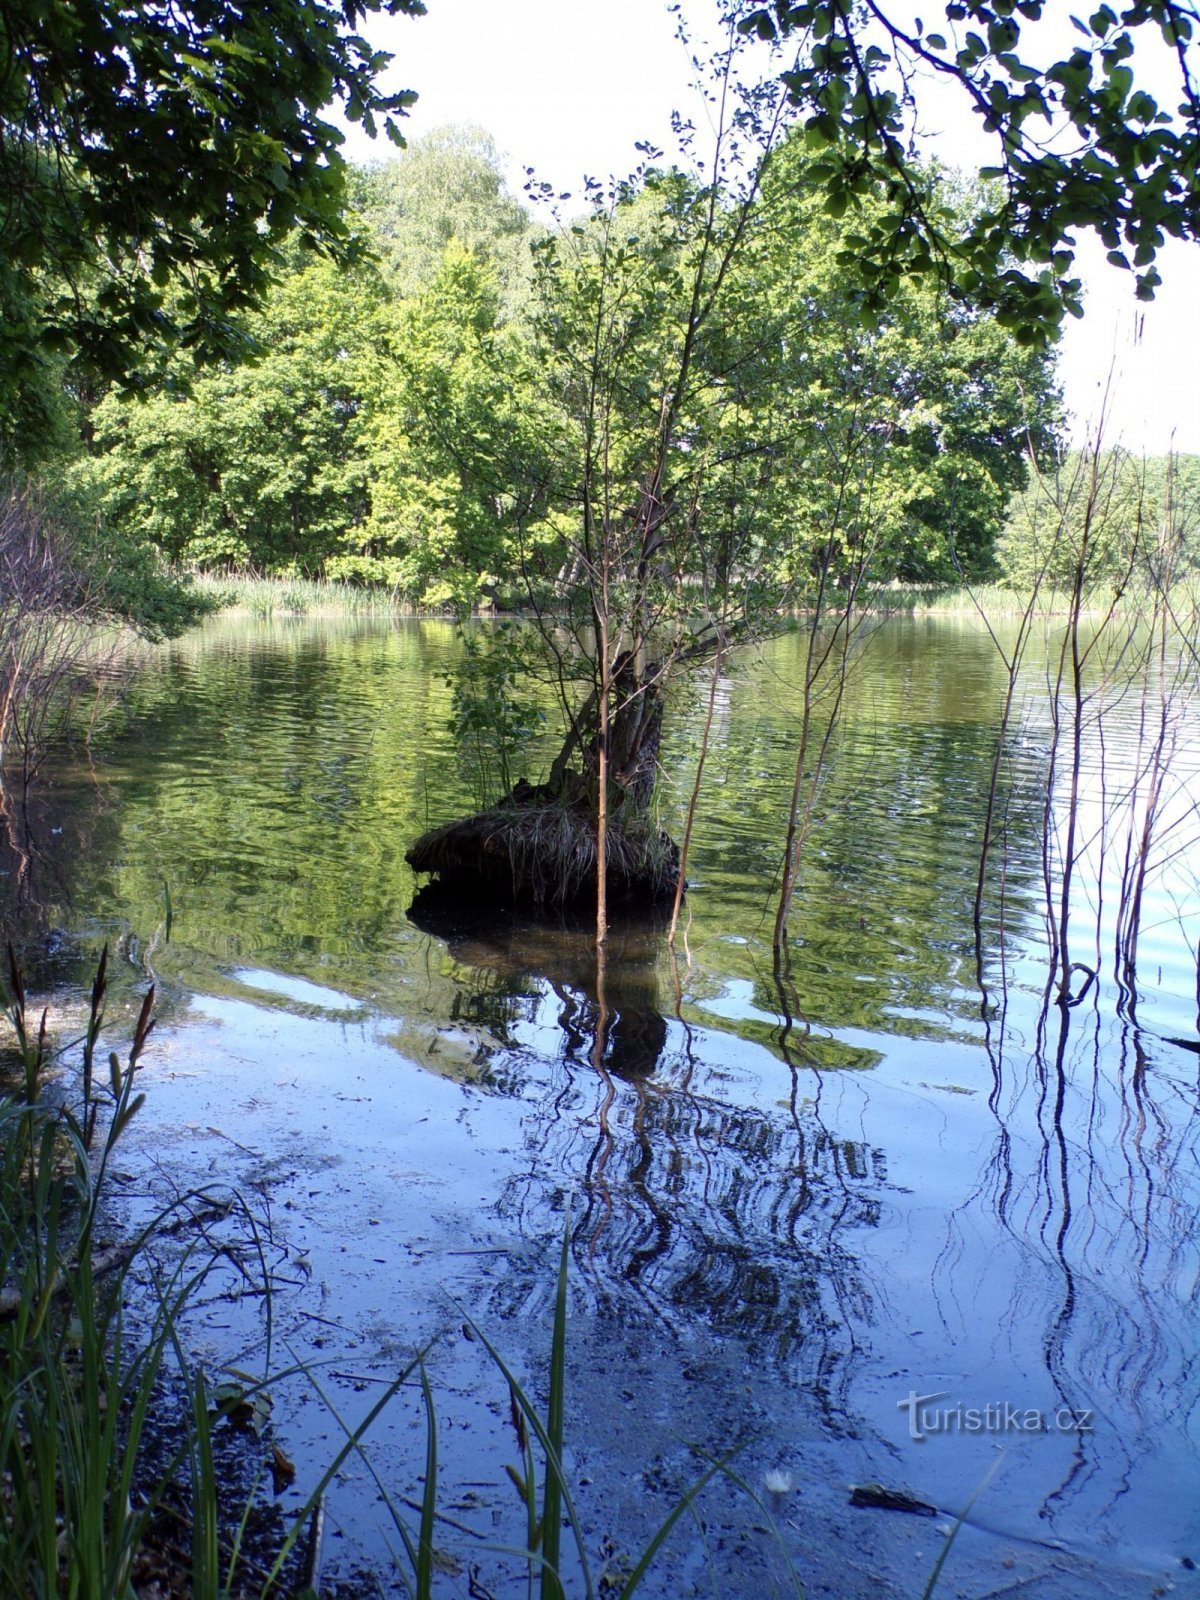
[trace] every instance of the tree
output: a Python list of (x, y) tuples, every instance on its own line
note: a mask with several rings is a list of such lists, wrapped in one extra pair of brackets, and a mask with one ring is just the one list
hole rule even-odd
[(385, 349), (382, 321), (388, 296), (378, 273), (367, 263), (345, 271), (334, 262), (297, 248), (291, 269), (267, 294), (261, 309), (242, 318), (245, 338), (264, 352), (255, 362), (215, 367), (191, 378), (186, 358), (176, 357), (177, 379), (145, 398), (108, 394), (91, 412), (91, 454), (73, 468), (73, 476), (94, 499), (103, 522), (122, 531), (131, 541), (156, 548), (174, 560), (202, 566), (239, 565), (318, 572), (344, 536), (367, 512), (367, 468), (359, 440), (367, 399)]
[[(1048, 354), (1022, 347), (991, 315), (949, 298), (934, 282), (906, 282), (894, 291), (883, 308), (863, 320), (864, 290), (840, 263), (850, 223), (829, 216), (804, 138), (795, 133), (777, 149), (766, 174), (753, 228), (735, 271), (738, 312), (724, 319), (726, 348), (719, 357), (743, 386), (745, 423), (761, 457), (770, 459), (770, 498), (760, 509), (764, 537), (778, 542), (781, 527), (793, 530), (779, 557), (799, 563), (793, 583), (818, 570), (821, 545), (835, 526), (869, 525), (874, 545), (871, 580), (976, 577), (989, 573), (1008, 498), (1026, 484), (1026, 450), (1048, 451), (1059, 408)], [(957, 214), (963, 232), (979, 203), (978, 189), (954, 185), (935, 172), (930, 178), (940, 203)], [(860, 218), (870, 222), (887, 204), (878, 193), (861, 197)]]
[(517, 331), (497, 326), (499, 295), (492, 271), (452, 239), (438, 271), (422, 292), (396, 300), (377, 265), (362, 262), (349, 271), (296, 245), (288, 272), (268, 291), (260, 309), (244, 318), (246, 339), (263, 352), (252, 362), (218, 366), (141, 398), (109, 393), (90, 413), (91, 452), (70, 470), (107, 525), (174, 560), (205, 567), (241, 566), (316, 574), (390, 587), (415, 604), (469, 609), (484, 599), (512, 599), (515, 590), (513, 524), (536, 513), (545, 434), (526, 349)]
[(477, 127), (446, 126), (410, 142), (403, 154), (387, 162), (353, 171), (349, 185), (350, 202), (365, 221), (389, 282), (400, 295), (412, 295), (427, 287), (441, 269), (446, 249), (452, 239), (497, 275), (504, 301), (518, 296), (529, 275), (530, 216), (523, 206), (507, 192), (497, 149), (491, 136)]
[[(498, 890), (568, 899), (597, 889), (599, 935), (606, 919), (605, 877), (634, 897), (676, 890), (678, 862), (652, 820), (668, 681), (778, 627), (787, 608), (801, 606), (812, 621), (814, 685), (827, 659), (847, 667), (852, 614), (863, 589), (897, 574), (986, 568), (1010, 489), (1023, 481), (1026, 441), (1046, 437), (1056, 408), (1047, 357), (1021, 348), (988, 316), (952, 305), (930, 285), (907, 286), (865, 321), (862, 293), (836, 265), (843, 226), (822, 209), (801, 140), (780, 140), (778, 125), (756, 108), (752, 131), (763, 134), (758, 162), (718, 164), (711, 180), (648, 165), (631, 182), (591, 191), (592, 214), (541, 243), (531, 322), (532, 365), (558, 414), (544, 516), (523, 526), (522, 569), (549, 673), (565, 710), (566, 737), (545, 785), (516, 790), (497, 811), (437, 829), (410, 852), (412, 865), (451, 878), (499, 877)], [(839, 641), (833, 657), (826, 648), (831, 618)]]
[(357, 437), (370, 491), (366, 515), (346, 528), (325, 570), (331, 576), (386, 583), (423, 606), (449, 605), (466, 612), (483, 601), (510, 603), (520, 594), (515, 529), (538, 515), (545, 498), (546, 452), (543, 403), (537, 392), (528, 346), (518, 330), (501, 324), (499, 284), (492, 269), (452, 237), (444, 250), (439, 270), (420, 293), (388, 304), (379, 321), (383, 355), (369, 384)]
[(402, 144), (397, 120), (415, 96), (380, 91), (377, 79), (390, 57), (373, 49), (357, 30), (370, 14), (422, 13), (422, 0), (289, 0), (267, 7), (217, 0), (162, 6), (95, 0), (48, 6), (40, 0), (0, 0), (0, 443), (21, 448), (34, 441), (45, 406), (47, 364), (67, 359), (80, 378), (93, 374), (128, 388), (149, 383), (154, 368), (147, 357), (179, 345), (199, 360), (229, 354), (245, 337), (237, 316), (260, 299), (280, 260), (281, 245), (295, 233), (344, 257), (354, 246), (340, 212), (342, 134), (325, 118), (328, 105), (340, 102), (349, 118)]
[[(667, 677), (685, 659), (696, 660), (724, 641), (718, 590), (726, 593), (733, 570), (730, 538), (698, 516), (698, 493), (724, 404), (699, 357), (704, 328), (723, 309), (722, 292), (758, 190), (757, 167), (739, 195), (724, 184), (721, 162), (707, 185), (679, 172), (642, 169), (634, 183), (589, 187), (590, 216), (546, 239), (540, 251), (532, 326), (535, 365), (559, 418), (546, 515), (530, 540), (542, 555), (556, 542), (563, 557), (549, 594), (523, 543), (521, 569), (569, 726), (547, 783), (536, 790), (524, 785), (495, 813), (453, 822), (416, 842), (407, 855), (414, 868), (558, 901), (595, 893), (598, 943), (606, 940), (608, 887), (643, 898), (674, 890), (679, 856), (650, 819)], [(753, 585), (743, 570), (741, 615)]]
[[(987, 307), (1025, 343), (1052, 338), (1066, 312), (1081, 314), (1080, 284), (1071, 277), (1078, 227), (1096, 231), (1115, 265), (1136, 274), (1138, 297), (1150, 299), (1159, 280), (1154, 261), (1165, 238), (1200, 239), (1200, 97), (1193, 43), (1199, 18), (1189, 0), (1137, 0), (1118, 10), (1104, 2), (1089, 16), (1069, 19), (1081, 37), (1063, 54), (1050, 37), (1047, 0), (945, 0), (945, 32), (901, 24), (882, 0), (777, 0), (769, 7), (731, 7), (743, 31), (798, 47), (796, 65), (783, 76), (803, 123), (831, 215), (858, 214), (860, 198), (882, 184), (888, 206), (846, 236), (844, 257), (864, 279), (869, 308), (880, 308), (905, 276), (937, 273), (955, 294)], [(949, 80), (997, 144), (994, 196), (962, 234), (912, 152), (923, 77)], [(1173, 65), (1179, 103), (1165, 109), (1138, 79), (1156, 52)]]
[(1013, 499), (997, 552), (1004, 581), (1026, 593), (1037, 583), (1068, 592), (1078, 573), (1089, 596), (1096, 588), (1156, 593), (1200, 568), (1200, 456), (1177, 456), (1140, 459), (1122, 448), (1105, 448), (1098, 442), (1082, 450), (1074, 449), (1048, 464), (1026, 491)]

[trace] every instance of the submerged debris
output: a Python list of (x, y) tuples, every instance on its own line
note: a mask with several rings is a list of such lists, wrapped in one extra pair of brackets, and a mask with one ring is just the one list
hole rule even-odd
[(907, 1490), (889, 1489), (878, 1483), (852, 1486), (849, 1503), (853, 1506), (889, 1510), (930, 1517), (938, 1515), (938, 1508)]

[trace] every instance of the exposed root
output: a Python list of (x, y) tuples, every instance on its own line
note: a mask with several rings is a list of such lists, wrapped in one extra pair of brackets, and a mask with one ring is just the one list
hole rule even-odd
[[(527, 790), (525, 799), (519, 789), (494, 808), (445, 824), (422, 835), (405, 855), (416, 872), (436, 874), (447, 886), (486, 892), (500, 903), (566, 906), (595, 897), (597, 859), (595, 823), (586, 807), (545, 797), (543, 791)], [(609, 822), (606, 853), (609, 898), (651, 904), (673, 896), (679, 873), (679, 851), (674, 842), (629, 806), (618, 811)]]

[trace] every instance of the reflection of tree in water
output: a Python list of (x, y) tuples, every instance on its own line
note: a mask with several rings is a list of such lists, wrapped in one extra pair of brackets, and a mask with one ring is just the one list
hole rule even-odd
[(71, 766), (59, 750), (54, 779), (7, 791), (0, 785), (0, 943), (11, 940), (28, 988), (36, 993), (74, 990), (77, 998), (90, 986), (102, 946), (108, 945), (110, 992), (142, 994), (148, 981), (157, 985), (155, 1015), (161, 1024), (187, 1009), (187, 995), (177, 987), (160, 985), (155, 963), (169, 937), (170, 894), (166, 879), (158, 875), (159, 898), (140, 927), (112, 914), (109, 872), (131, 847), (122, 836), (119, 796), (83, 755)]
[[(485, 972), (491, 981), (464, 994), (460, 1014), (489, 1025), (503, 1045), (493, 1081), (506, 1078), (518, 1053), (525, 1076), (521, 1091), (531, 1108), (524, 1121), (528, 1164), (505, 1185), (499, 1208), (529, 1237), (541, 1237), (567, 1190), (576, 1187), (575, 1260), (601, 1314), (628, 1322), (647, 1319), (681, 1336), (698, 1322), (792, 1368), (827, 1404), (836, 1423), (846, 1356), (858, 1348), (855, 1327), (873, 1321), (876, 1300), (851, 1247), (854, 1231), (878, 1224), (887, 1174), (883, 1153), (826, 1127), (821, 1114), (819, 1073), (784, 1062), (774, 1106), (736, 1102), (723, 1087), (732, 1076), (721, 1061), (723, 1037), (661, 1014), (656, 968), (661, 930), (645, 924), (612, 929), (606, 960), (598, 973), (591, 929), (551, 928), (514, 917), (482, 921), (422, 893), (410, 913), (419, 926), (445, 939), (456, 962)], [(527, 1290), (513, 1278), (498, 1291), (516, 1300)], [(546, 1048), (546, 1030), (555, 1032), (557, 1049)]]
[[(100, 907), (74, 907), (80, 861), (108, 861), (117, 850), (119, 839), (117, 820), (106, 789), (85, 764), (73, 774), (61, 775), (58, 787), (46, 783), (0, 786), (0, 934), (13, 942), (28, 970), (29, 980), (38, 986), (72, 976), (60, 960), (67, 947), (58, 930), (65, 913), (78, 909), (96, 915)], [(64, 786), (85, 788), (85, 803), (64, 803)]]
[[(998, 1223), (1022, 1264), (1008, 1316), (1012, 1339), (1036, 1350), (1061, 1406), (1101, 1410), (1098, 1432), (1077, 1434), (1069, 1468), (1041, 1507), (1048, 1519), (1086, 1497), (1107, 1513), (1146, 1469), (1189, 1454), (1194, 1401), (1195, 1175), (1200, 1116), (1196, 1093), (1194, 1042), (1155, 1034), (1153, 1008), (1140, 1018), (1136, 953), (1140, 905), (1128, 906), (1133, 842), (1148, 860), (1154, 811), (1138, 792), (1152, 779), (1161, 802), (1167, 766), (1153, 766), (1166, 753), (1185, 756), (1168, 827), (1171, 851), (1186, 860), (1196, 847), (1194, 710), (1171, 707), (1171, 721), (1189, 720), (1193, 730), (1179, 745), (1175, 726), (1168, 741), (1145, 756), (1146, 684), (1131, 695), (1125, 672), (1142, 670), (1137, 651), (1111, 682), (1108, 664), (1093, 671), (1080, 702), (1056, 713), (1076, 742), (1074, 772), (1055, 794), (1052, 769), (1041, 777), (1046, 977), (1040, 1004), (1010, 987), (1005, 950), (977, 953), (986, 1046), (994, 1083), (989, 1103), (996, 1127), (994, 1146), (974, 1192), (952, 1216), (938, 1276), (945, 1283), (979, 1210), (992, 1233)], [(1173, 923), (1194, 935), (1197, 899), (1167, 855), (1138, 884), (1155, 903), (1156, 933)], [(1178, 974), (1148, 965), (1146, 976), (1161, 993), (1151, 1001), (1178, 1016)], [(1159, 727), (1165, 738), (1169, 718), (1164, 700)]]
[(986, 1043), (994, 1081), (989, 1103), (997, 1133), (976, 1188), (948, 1219), (948, 1236), (935, 1272), (934, 1293), (961, 1294), (969, 1239), (999, 1224), (1023, 1262), (1004, 1318), (1014, 1348), (1036, 1349), (1060, 1406), (1098, 1410), (1097, 1431), (1077, 1434), (1068, 1470), (1042, 1506), (1047, 1518), (1085, 1493), (1101, 1498), (1101, 1516), (1124, 1494), (1142, 1467), (1171, 1457), (1168, 1435), (1187, 1436), (1194, 1399), (1194, 1344), (1179, 1334), (1195, 1320), (1195, 1169), (1200, 1122), (1193, 1059), (1170, 1042), (1141, 1033), (1127, 1018), (1108, 1016), (1102, 997), (1084, 1010), (1051, 1003), (1048, 989), (1037, 1017), (1031, 1050), (1006, 1026), (1008, 994), (991, 1021), (985, 1004)]
[[(953, 671), (946, 671), (945, 629), (919, 621), (879, 631), (864, 670), (850, 683), (833, 757), (822, 774), (795, 902), (795, 923), (802, 942), (806, 999), (813, 1014), (834, 1027), (928, 1036), (933, 1018), (970, 1019), (973, 990), (964, 980), (974, 953), (970, 909), (996, 740), (995, 716), (1003, 694), (1002, 658), (986, 631), (955, 630)], [(698, 829), (695, 874), (706, 886), (695, 912), (701, 930), (710, 916), (743, 933), (758, 925), (764, 890), (778, 871), (783, 800), (779, 778), (795, 762), (796, 671), (791, 642), (779, 641), (764, 652), (764, 667), (734, 685), (732, 710), (714, 743), (714, 764), (737, 803), (710, 803)], [(1004, 772), (1013, 795), (1005, 814), (1003, 905), (987, 903), (984, 932), (990, 947), (1036, 923), (1041, 907), (1040, 807), (1036, 803), (1047, 761), (1037, 742), (1010, 735), (1004, 746)], [(758, 1006), (770, 1012), (775, 996), (759, 974)]]

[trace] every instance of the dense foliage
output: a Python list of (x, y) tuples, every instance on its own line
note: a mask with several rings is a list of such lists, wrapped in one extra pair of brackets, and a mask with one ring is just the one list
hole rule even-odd
[(68, 362), (77, 387), (105, 381), (127, 388), (150, 381), (150, 358), (178, 346), (201, 358), (235, 352), (245, 336), (237, 317), (260, 299), (279, 261), (280, 247), (294, 232), (343, 254), (341, 133), (327, 119), (327, 106), (338, 102), (350, 118), (399, 138), (396, 120), (414, 96), (381, 92), (377, 75), (388, 60), (358, 33), (370, 13), (420, 13), (422, 0), (289, 0), (267, 7), (201, 0), (184, 7), (117, 4), (115, 0), (77, 0), (70, 5), (2, 0), (0, 16), (0, 445), (35, 451), (54, 411), (53, 369)]
[[(671, 583), (705, 587), (718, 565), (740, 577), (743, 600), (769, 608), (792, 596), (836, 540), (870, 554), (871, 577), (985, 575), (1028, 449), (1051, 450), (1056, 398), (1042, 342), (1072, 298), (1072, 228), (1095, 227), (1148, 296), (1162, 238), (1196, 233), (1197, 98), (1190, 70), (1191, 8), (1160, 0), (1078, 22), (1083, 41), (1045, 68), (1043, 0), (952, 0), (946, 34), (902, 27), (879, 6), (729, 3), (730, 25), (799, 50), (781, 82), (741, 83), (733, 50), (725, 67), (741, 156), (705, 177), (648, 164), (624, 187), (590, 195), (590, 215), (540, 230), (504, 186), (494, 145), (479, 129), (441, 130), (390, 162), (348, 174), (327, 106), (392, 136), (411, 96), (378, 87), (385, 58), (359, 31), (373, 12), (418, 14), (421, 0), (333, 0), (246, 10), (221, 0), (163, 10), (96, 0), (69, 7), (0, 0), (0, 469), (42, 466), (69, 488), (103, 580), (135, 619), (171, 627), (160, 563), (333, 575), (389, 587), (416, 605), (563, 601), (580, 573), (581, 522), (595, 517), (600, 451), (607, 524), (669, 491)], [(993, 180), (967, 189), (913, 159), (909, 145), (919, 69), (959, 85), (1001, 144)], [(1163, 110), (1139, 85), (1147, 35), (1176, 63), (1182, 103)], [(771, 120), (795, 130), (761, 167), (750, 155)], [(1074, 129), (1076, 145), (1045, 145), (1040, 125)], [(604, 394), (603, 439), (587, 413)]]
[(446, 247), (453, 241), (496, 272), (504, 295), (519, 303), (528, 281), (528, 245), (532, 232), (529, 211), (507, 192), (494, 140), (480, 128), (451, 126), (438, 129), (410, 145), (403, 158), (352, 170), (348, 187), (353, 210), (362, 217), (388, 283), (402, 296), (418, 292), (438, 272)]
[(1025, 593), (1039, 580), (1066, 590), (1079, 572), (1085, 584), (1119, 590), (1148, 578), (1148, 591), (1168, 591), (1177, 577), (1200, 568), (1200, 456), (1142, 459), (1121, 448), (1067, 452), (1040, 472), (1012, 502), (996, 551), (1003, 580)]
[[(1136, 0), (1121, 8), (1105, 3), (1070, 14), (1044, 0), (948, 0), (934, 8), (933, 27), (882, 0), (852, 6), (843, 0), (782, 0), (749, 9), (733, 0), (728, 8), (744, 30), (796, 49), (795, 64), (784, 75), (814, 154), (812, 174), (832, 215), (855, 217), (841, 250), (874, 305), (883, 306), (907, 277), (935, 274), (959, 296), (989, 307), (1025, 343), (1052, 338), (1066, 311), (1081, 314), (1080, 284), (1071, 276), (1079, 227), (1098, 233), (1114, 265), (1136, 275), (1138, 297), (1150, 300), (1159, 281), (1154, 259), (1166, 236), (1200, 239), (1200, 87), (1193, 48), (1200, 21), (1187, 0)], [(926, 87), (948, 85), (992, 140), (996, 188), (966, 228), (912, 155)], [(887, 205), (859, 218), (861, 199), (882, 189)]]
[(1023, 483), (1027, 438), (1048, 441), (1055, 406), (1051, 367), (985, 316), (919, 284), (897, 296), (881, 320), (863, 321), (861, 297), (837, 263), (844, 228), (824, 211), (801, 140), (786, 145), (745, 217), (729, 199), (709, 218), (710, 196), (681, 174), (651, 168), (574, 225), (538, 235), (503, 186), (489, 141), (470, 132), (433, 134), (394, 162), (358, 175), (352, 229), (376, 257), (346, 268), (293, 243), (286, 273), (241, 326), (258, 359), (220, 365), (189, 381), (180, 357), (175, 381), (134, 403), (113, 390), (90, 412), (91, 450), (74, 475), (105, 523), (185, 564), (332, 575), (392, 587), (415, 605), (509, 604), (558, 592), (580, 513), (586, 448), (579, 436), (582, 370), (598, 295), (621, 309), (607, 329), (609, 493), (634, 500), (685, 329), (689, 275), (709, 227), (742, 229), (736, 267), (723, 286), (726, 313), (698, 339), (670, 494), (678, 501), (703, 463), (707, 489), (685, 525), (692, 549), (678, 558), (697, 575), (708, 558), (699, 534), (738, 517), (738, 560), (777, 596), (806, 564), (805, 549), (847, 511), (846, 483), (879, 539), (879, 575), (938, 576), (987, 571), (1009, 493)]

